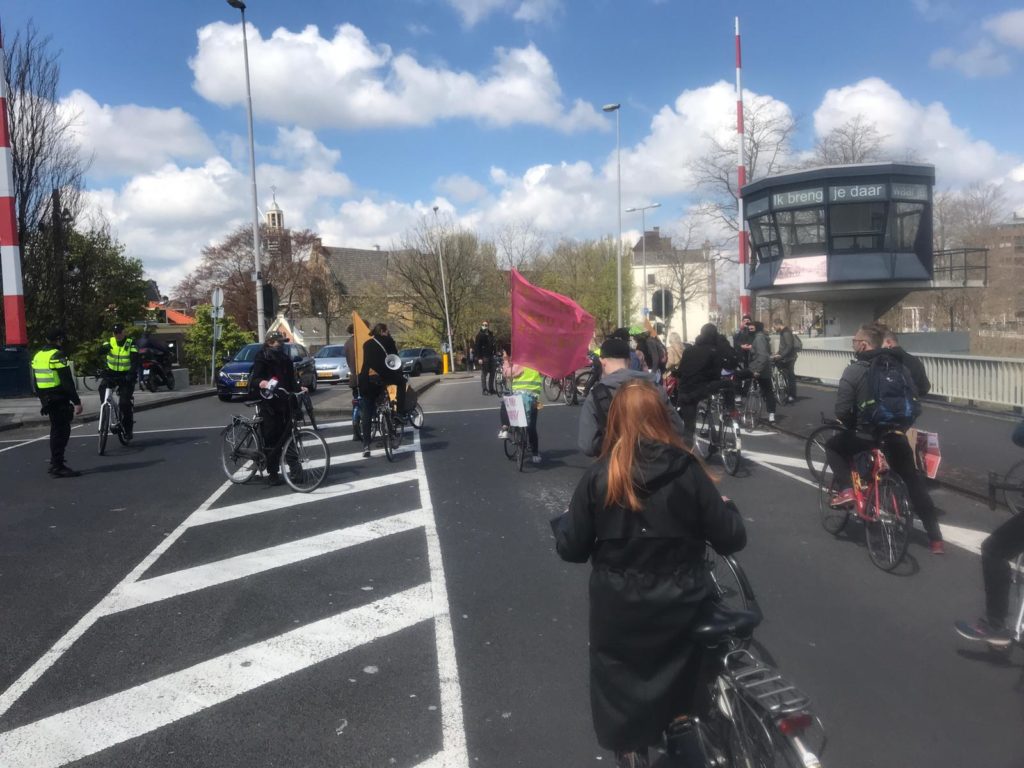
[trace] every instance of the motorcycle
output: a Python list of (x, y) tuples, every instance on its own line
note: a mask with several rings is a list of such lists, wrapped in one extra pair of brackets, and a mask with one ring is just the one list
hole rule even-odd
[(156, 392), (159, 386), (166, 386), (168, 390), (173, 390), (175, 386), (175, 381), (171, 364), (169, 360), (156, 354), (148, 348), (140, 351), (141, 365), (139, 373), (141, 386), (151, 392)]

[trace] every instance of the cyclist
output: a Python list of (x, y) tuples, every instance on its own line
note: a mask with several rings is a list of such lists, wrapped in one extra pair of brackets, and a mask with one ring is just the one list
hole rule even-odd
[(754, 321), (748, 326), (753, 332), (749, 354), (748, 366), (753, 378), (757, 379), (767, 409), (769, 423), (775, 423), (776, 417), (776, 402), (771, 379), (771, 357), (770, 342), (764, 331), (764, 325), (759, 321)]
[(359, 374), (360, 409), (362, 418), (361, 431), (364, 458), (370, 457), (371, 426), (378, 398), (388, 385), (395, 384), (397, 391), (397, 407), (400, 414), (405, 414), (406, 381), (400, 366), (397, 371), (389, 369), (386, 364), (387, 355), (398, 355), (397, 346), (389, 331), (387, 324), (378, 322), (371, 330), (371, 337), (363, 344), (362, 368)]
[(882, 450), (891, 469), (900, 476), (907, 488), (913, 508), (923, 524), (929, 539), (929, 549), (934, 554), (943, 554), (945, 550), (934, 506), (916, 466), (913, 453), (902, 430), (912, 423), (913, 417), (902, 416), (888, 422), (880, 421), (875, 401), (878, 396), (872, 381), (872, 362), (885, 363), (886, 357), (899, 366), (909, 395), (916, 395), (910, 373), (895, 356), (881, 347), (882, 335), (875, 325), (862, 325), (853, 338), (853, 347), (856, 358), (844, 371), (840, 379), (835, 406), (835, 415), (848, 428), (826, 441), (827, 461), (834, 475), (838, 492), (831, 504), (837, 508), (854, 502), (850, 464), (856, 454), (869, 450), (877, 444)]
[[(522, 395), (527, 417), (527, 431), (532, 463), (539, 464), (542, 460), (539, 451), (539, 439), (537, 425), (539, 410), (539, 397), (542, 390), (542, 376), (537, 370), (512, 363), (510, 355), (504, 355), (503, 372), (510, 383), (513, 395)], [(502, 398), (500, 412), (501, 428), (498, 435), (500, 439), (507, 439), (510, 422), (504, 400)]]
[(685, 438), (692, 446), (696, 424), (698, 405), (715, 387), (721, 378), (722, 362), (719, 349), (719, 336), (716, 326), (710, 322), (702, 327), (692, 347), (683, 355), (681, 363), (677, 369), (676, 406), (685, 426)]
[(108, 388), (116, 389), (118, 397), (121, 426), (125, 439), (130, 440), (133, 435), (133, 395), (139, 362), (138, 350), (122, 324), (118, 323), (112, 327), (113, 336), (103, 346), (105, 353), (105, 368), (98, 390), (101, 404)]
[[(958, 621), (955, 625), (956, 631), (965, 638), (984, 641), (995, 647), (1008, 647), (1012, 640), (1010, 629), (1005, 625), (1009, 606), (1009, 594), (1011, 570), (1008, 562), (1024, 552), (1024, 513), (1019, 513), (1001, 525), (984, 540), (981, 546), (986, 615), (973, 623)], [(1015, 429), (1011, 438), (1017, 446), (1024, 448), (1024, 420)]]
[(772, 357), (773, 362), (782, 373), (786, 383), (786, 401), (792, 403), (796, 401), (796, 388), (795, 365), (800, 348), (799, 343), (790, 327), (779, 318), (775, 318), (773, 322), (773, 328), (779, 336), (779, 342), (778, 353)]
[(488, 321), (483, 321), (475, 340), (475, 350), (481, 370), (481, 386), (483, 395), (495, 395), (494, 383), (496, 363), (494, 359), (497, 349), (493, 332), (489, 328)]
[(695, 460), (672, 425), (659, 387), (645, 379), (624, 382), (612, 402), (600, 457), (578, 482), (568, 512), (552, 521), (558, 555), (565, 561), (577, 563), (591, 562), (589, 656), (592, 718), (599, 745), (614, 752), (618, 768), (646, 768), (648, 746), (659, 743), (665, 729), (675, 735), (687, 716), (700, 714), (699, 677), (701, 651), (691, 635), (710, 596), (705, 566), (705, 541), (723, 556), (741, 550), (747, 541), (743, 521), (734, 504), (721, 496), (699, 462)]
[[(272, 395), (275, 391), (296, 392), (303, 391), (298, 384), (293, 363), (284, 350), (285, 335), (277, 331), (270, 331), (266, 335), (263, 347), (256, 355), (249, 381), (249, 390), (251, 394)], [(260, 426), (262, 439), (267, 451), (268, 486), (280, 486), (284, 481), (280, 476), (281, 450), (280, 444), (285, 433), (289, 428), (293, 414), (294, 403), (292, 399), (269, 396), (259, 401), (258, 407), (261, 420)], [(289, 462), (291, 473), (301, 472), (301, 467), (295, 462)]]
[[(640, 379), (654, 383), (652, 374), (629, 368), (630, 352), (629, 342), (619, 337), (609, 337), (601, 344), (600, 357), (602, 372), (601, 381), (593, 387), (582, 405), (579, 424), (578, 446), (586, 456), (597, 456), (600, 452), (611, 402), (619, 388), (627, 382)], [(658, 388), (667, 416), (674, 430), (681, 438), (685, 438), (684, 424), (670, 403), (664, 389)]]

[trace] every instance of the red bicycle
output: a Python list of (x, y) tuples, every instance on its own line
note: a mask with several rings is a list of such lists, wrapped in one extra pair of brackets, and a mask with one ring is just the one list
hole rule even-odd
[(822, 525), (830, 534), (837, 535), (844, 529), (852, 515), (864, 522), (866, 543), (870, 560), (883, 571), (891, 571), (899, 565), (905, 555), (913, 526), (913, 512), (908, 491), (902, 479), (889, 466), (881, 449), (877, 447), (855, 456), (851, 465), (853, 482), (854, 502), (852, 506), (833, 507), (832, 502), (838, 491), (832, 471), (826, 464), (819, 481), (818, 504)]

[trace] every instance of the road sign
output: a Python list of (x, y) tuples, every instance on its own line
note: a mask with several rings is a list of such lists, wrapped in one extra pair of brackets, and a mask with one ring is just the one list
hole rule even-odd
[(223, 327), (219, 325), (215, 325), (213, 329), (213, 337), (214, 341), (218, 341), (220, 339)]
[(225, 315), (225, 311), (223, 305), (219, 306), (214, 306), (211, 310), (211, 318), (216, 319), (223, 319)]
[(223, 306), (223, 289), (219, 287), (213, 289), (211, 303), (214, 308), (219, 308)]

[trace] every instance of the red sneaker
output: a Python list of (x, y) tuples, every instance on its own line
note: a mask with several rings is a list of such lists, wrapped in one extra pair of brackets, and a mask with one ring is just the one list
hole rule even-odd
[(854, 504), (856, 499), (854, 491), (852, 488), (848, 488), (841, 491), (834, 495), (830, 502), (830, 506), (833, 508), (839, 508)]
[(940, 555), (945, 554), (944, 542), (940, 540), (930, 541), (929, 549), (932, 554)]

